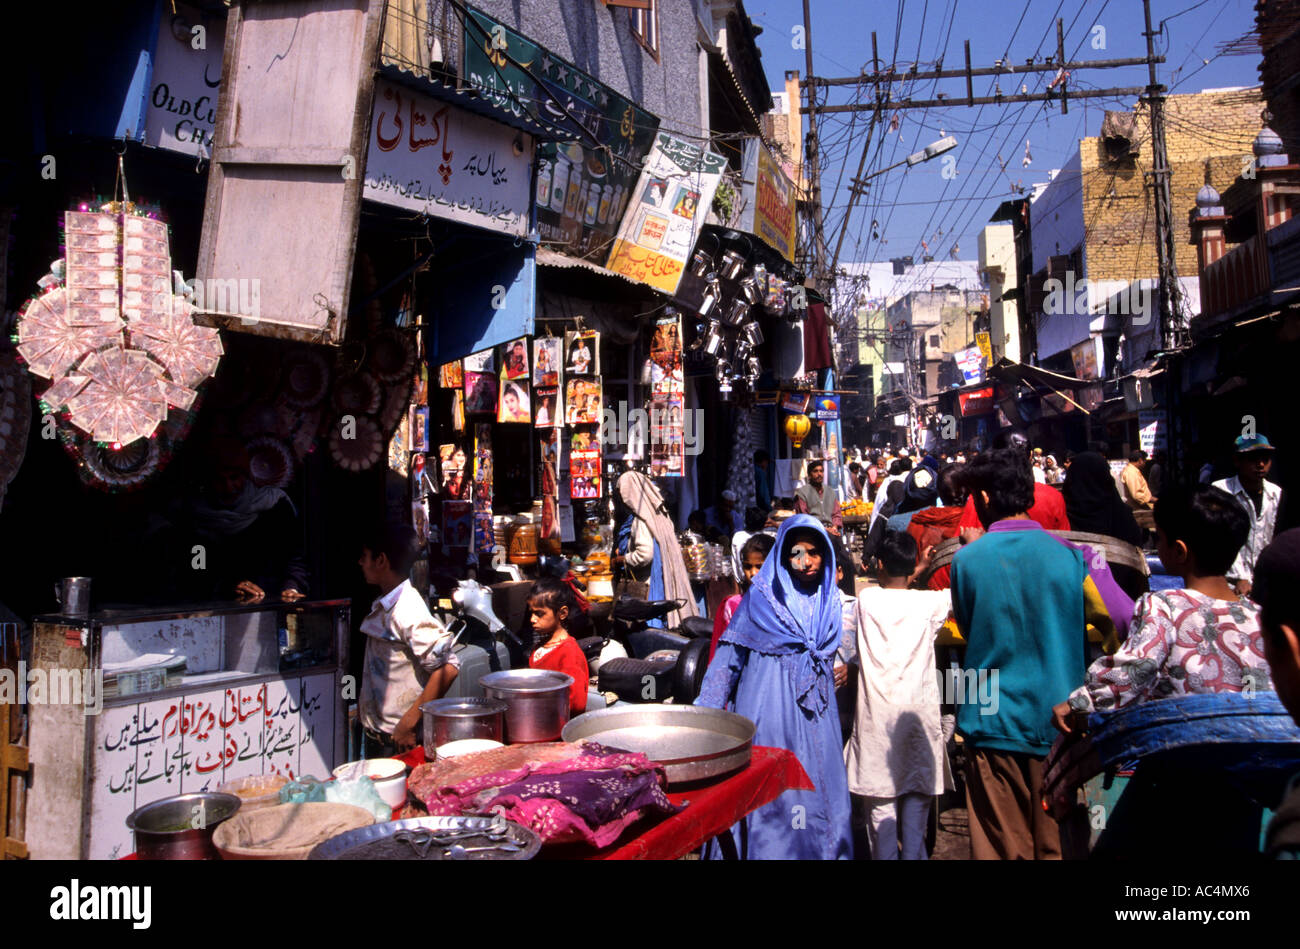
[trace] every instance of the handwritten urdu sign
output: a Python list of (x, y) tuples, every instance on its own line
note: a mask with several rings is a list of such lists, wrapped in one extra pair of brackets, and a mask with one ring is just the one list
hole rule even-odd
[(364, 199), (519, 236), (527, 235), (533, 146), (531, 136), (381, 79), (376, 84), (363, 192)]

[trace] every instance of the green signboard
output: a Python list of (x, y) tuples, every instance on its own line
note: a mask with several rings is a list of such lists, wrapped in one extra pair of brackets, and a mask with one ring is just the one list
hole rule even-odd
[(570, 255), (604, 263), (659, 125), (659, 119), (581, 70), (472, 7), (465, 20), (463, 77), (497, 106), (534, 119), (571, 135), (569, 143), (540, 143), (537, 152), (536, 208), (541, 240)]

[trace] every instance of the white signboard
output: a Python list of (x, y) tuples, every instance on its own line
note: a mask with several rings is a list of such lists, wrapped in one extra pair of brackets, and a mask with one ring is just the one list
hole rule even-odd
[(966, 383), (978, 382), (982, 380), (982, 374), (984, 358), (978, 347), (972, 347), (955, 354), (955, 359)]
[(343, 733), (336, 728), (338, 691), (332, 672), (304, 677), (293, 677), (107, 708), (95, 720), (92, 758), (93, 782), (90, 805), (90, 839), (88, 855), (92, 859), (117, 859), (135, 850), (125, 818), (138, 807), (167, 796), (210, 790), (239, 777), (269, 774), (325, 779), (343, 757)]
[(146, 144), (194, 155), (208, 156), (215, 125), (218, 92), (221, 82), (225, 27), (224, 21), (217, 18), (202, 18), (191, 8), (178, 4), (175, 16), (170, 6), (165, 5), (161, 16), (145, 119), (144, 140)]
[(1144, 409), (1138, 411), (1140, 448), (1147, 453), (1150, 458), (1155, 452), (1167, 450), (1166, 414), (1162, 409)]
[(520, 236), (527, 234), (531, 191), (532, 136), (399, 86), (382, 80), (376, 83), (364, 184), (363, 198), (376, 202)]

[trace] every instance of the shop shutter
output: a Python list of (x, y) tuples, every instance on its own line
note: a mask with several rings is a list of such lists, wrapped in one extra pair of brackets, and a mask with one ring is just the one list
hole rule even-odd
[(238, 3), (231, 8), (224, 51), (223, 88), (216, 123), (198, 266), (205, 323), (270, 337), (339, 344), (344, 334), (359, 215), (383, 0), (336, 0), (328, 4), (298, 0)]

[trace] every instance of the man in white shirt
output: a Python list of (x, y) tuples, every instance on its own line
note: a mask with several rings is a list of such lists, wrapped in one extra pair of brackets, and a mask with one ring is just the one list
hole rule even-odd
[(1263, 435), (1237, 437), (1234, 459), (1238, 474), (1232, 477), (1214, 482), (1214, 486), (1234, 496), (1247, 512), (1251, 522), (1250, 533), (1226, 576), (1240, 595), (1248, 595), (1252, 588), (1255, 563), (1263, 549), (1272, 541), (1283, 491), (1279, 486), (1265, 479), (1270, 469), (1275, 449)]
[(366, 734), (366, 756), (386, 757), (415, 748), (421, 717), (420, 706), (443, 696), (458, 675), (459, 660), (452, 649), (454, 637), (430, 612), (423, 598), (407, 579), (416, 553), (416, 540), (410, 525), (395, 525), (365, 543), (359, 563), (366, 581), (384, 591), (360, 627), (367, 638), (359, 703), (360, 720)]

